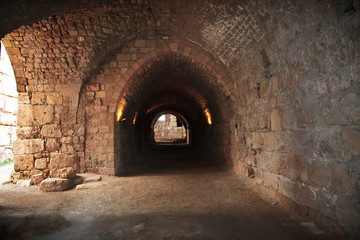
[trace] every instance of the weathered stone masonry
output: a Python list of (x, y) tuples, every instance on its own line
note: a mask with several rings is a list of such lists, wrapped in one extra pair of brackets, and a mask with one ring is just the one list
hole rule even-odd
[[(350, 1), (231, 1), (225, 3), (214, 0), (185, 2), (180, 0), (173, 3), (155, 0), (145, 1), (69, 1), (44, 7), (44, 11), (36, 10), (37, 0), (31, 7), (33, 15), (11, 16), (5, 11), (1, 16), (1, 40), (9, 54), (14, 70), (19, 94), (18, 141), (14, 144), (15, 160), (14, 181), (40, 173), (47, 177), (57, 177), (59, 168), (72, 167), (78, 171), (121, 175), (122, 171), (131, 161), (131, 155), (141, 152), (146, 142), (149, 123), (160, 111), (172, 110), (184, 115), (188, 119), (195, 145), (213, 152), (239, 172), (253, 178), (258, 185), (289, 208), (308, 215), (315, 221), (337, 232), (344, 232), (352, 236), (359, 236), (360, 213), (359, 168), (360, 142), (359, 77), (360, 19), (357, 1), (353, 2), (355, 10), (344, 12)], [(208, 108), (214, 121), (210, 127), (207, 123), (204, 111)], [(117, 122), (117, 115), (121, 109), (123, 121)], [(11, 8), (13, 3), (7, 2), (4, 6)], [(139, 120), (132, 124), (135, 114)]]

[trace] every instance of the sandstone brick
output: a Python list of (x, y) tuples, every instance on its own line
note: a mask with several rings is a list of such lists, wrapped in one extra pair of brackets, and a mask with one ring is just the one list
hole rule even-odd
[(47, 159), (45, 158), (39, 158), (41, 159), (36, 159), (35, 162), (35, 168), (37, 169), (41, 169), (39, 170), (47, 168)]
[(49, 192), (63, 191), (73, 187), (72, 182), (70, 179), (54, 178), (47, 178), (40, 183), (40, 188), (42, 191)]
[(70, 179), (75, 177), (76, 176), (76, 172), (73, 168), (69, 167), (67, 168), (63, 168), (58, 170), (58, 174), (60, 178), (66, 178)]
[(294, 195), (295, 197), (298, 193), (299, 189), (296, 183), (297, 182), (292, 181), (289, 179), (282, 177), (281, 176), (278, 180), (278, 192), (283, 195), (291, 199), (294, 199)]
[(98, 98), (105, 98), (106, 96), (106, 92), (104, 91), (99, 91), (95, 92), (95, 97)]
[(54, 105), (62, 104), (62, 97), (59, 93), (53, 92), (51, 92), (46, 94), (46, 100), (47, 104)]
[(18, 140), (14, 142), (14, 144), (13, 148), (14, 154), (22, 154), (37, 153), (41, 153), (44, 149), (44, 143), (42, 139), (21, 139), (23, 140)]
[(24, 180), (18, 180), (16, 183), (17, 186), (24, 187), (30, 187), (31, 183), (31, 179), (28, 179)]
[(67, 155), (59, 153), (51, 153), (50, 158), (50, 176), (55, 177), (53, 176), (58, 176), (58, 172), (56, 172), (60, 169), (70, 167), (77, 171), (78, 171), (79, 163), (79, 159), (77, 156), (71, 155)]
[(45, 147), (46, 151), (51, 152), (55, 152), (59, 150), (60, 148), (60, 144), (58, 140), (56, 139), (46, 139), (46, 142)]
[(45, 93), (43, 92), (33, 92), (32, 94), (31, 103), (34, 104), (45, 104), (46, 100), (45, 99)]
[(342, 136), (344, 141), (344, 151), (343, 155), (348, 157), (348, 158), (352, 156), (350, 155), (356, 156), (360, 155), (360, 131), (357, 129), (346, 129), (342, 132)]
[(38, 138), (39, 136), (40, 128), (37, 126), (33, 126), (31, 127), (23, 127), (19, 128), (16, 130), (17, 136), (20, 139), (25, 139)]
[(33, 155), (29, 154), (27, 155), (15, 155), (14, 158), (14, 167), (15, 171), (31, 170), (34, 166), (34, 159)]
[(17, 124), (20, 126), (32, 126), (33, 121), (33, 117), (32, 106), (29, 104), (21, 104), (19, 103), (18, 107), (17, 120)]
[(49, 105), (34, 105), (33, 108), (33, 119), (35, 123), (39, 125), (43, 125), (48, 124), (53, 122), (54, 116), (54, 110), (53, 106)]
[(354, 194), (356, 190), (355, 189), (354, 187), (355, 181), (354, 177), (350, 175), (350, 172), (347, 164), (341, 163), (332, 163), (330, 166), (330, 171), (329, 175), (330, 179), (330, 183), (329, 190), (334, 193), (339, 194), (345, 195)]
[(44, 180), (44, 176), (41, 174), (36, 174), (31, 176), (31, 181), (33, 185), (38, 185)]
[(273, 92), (277, 92), (279, 89), (279, 77), (276, 75), (271, 78), (272, 86), (272, 90)]
[(19, 93), (18, 96), (18, 102), (22, 104), (29, 104), (30, 102), (30, 100), (29, 93), (25, 92), (27, 93)]
[(282, 129), (281, 117), (280, 113), (278, 109), (274, 109), (271, 113), (271, 130), (274, 131), (281, 131)]
[(44, 137), (61, 137), (61, 133), (60, 126), (56, 124), (52, 124), (50, 125), (46, 125), (42, 127), (41, 131), (41, 135)]
[(286, 73), (285, 86), (288, 89), (292, 88), (293, 82), (292, 69), (290, 68), (288, 68)]
[(277, 97), (273, 96), (269, 98), (268, 104), (269, 108), (275, 108), (277, 104), (276, 103), (276, 98)]
[(146, 40), (144, 39), (139, 39), (135, 40), (135, 47), (139, 48), (147, 46), (146, 45)]
[(271, 173), (265, 172), (264, 172), (263, 176), (264, 186), (269, 187), (275, 190), (276, 192), (278, 189), (278, 184), (277, 182), (279, 177), (277, 177), (279, 176)]
[(311, 161), (311, 164), (309, 164), (309, 170), (308, 183), (315, 187), (328, 186), (329, 182), (329, 166), (327, 162), (319, 160), (315, 160), (315, 159)]
[(260, 97), (263, 98), (267, 97), (269, 95), (270, 91), (270, 83), (268, 80), (263, 82), (260, 85)]
[(87, 84), (86, 87), (86, 91), (89, 92), (99, 91), (100, 89), (100, 84)]

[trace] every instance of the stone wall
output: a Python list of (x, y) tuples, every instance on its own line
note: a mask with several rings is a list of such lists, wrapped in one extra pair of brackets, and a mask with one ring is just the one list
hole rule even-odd
[[(14, 145), (16, 178), (26, 178), (39, 172), (46, 176), (56, 176), (58, 167), (71, 166), (79, 171), (120, 175), (121, 169), (131, 162), (132, 155), (143, 151), (146, 140), (151, 134), (151, 121), (159, 112), (171, 109), (188, 119), (194, 145), (215, 154), (239, 172), (254, 179), (257, 184), (290, 209), (309, 215), (316, 222), (327, 226), (336, 232), (345, 232), (352, 236), (359, 236), (359, 157), (360, 153), (359, 112), (359, 63), (360, 30), (358, 5), (353, 1), (355, 10), (345, 11), (349, 4), (345, 1), (216, 1), (177, 1), (171, 4), (163, 1), (109, 1), (103, 4), (89, 1), (87, 6), (76, 0), (65, 4), (63, 10), (40, 11), (31, 17), (25, 16), (23, 26), (16, 28), (7, 21), (11, 16), (2, 18), (4, 29), (13, 29), (2, 41), (7, 49), (14, 69), (19, 94), (18, 135), (19, 139)], [(36, 17), (43, 20), (29, 24)], [(206, 108), (212, 121), (208, 124)]]

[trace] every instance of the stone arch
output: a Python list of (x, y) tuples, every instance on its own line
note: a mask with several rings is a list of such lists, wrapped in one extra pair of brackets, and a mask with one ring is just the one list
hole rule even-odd
[[(232, 80), (231, 82), (230, 74), (225, 71), (226, 67), (221, 64), (217, 62), (208, 54), (204, 51), (193, 45), (188, 42), (169, 42), (164, 45), (159, 47), (148, 54), (144, 56), (134, 63), (132, 65), (126, 73), (122, 79), (119, 79), (113, 92), (111, 99), (113, 100), (109, 106), (109, 112), (114, 113), (121, 103), (121, 97), (126, 93), (127, 89), (134, 78), (135, 78), (150, 64), (159, 60), (169, 54), (179, 55), (189, 59), (191, 61), (197, 66), (204, 69), (212, 74), (216, 76), (216, 80), (225, 96), (230, 99), (233, 100), (235, 93)], [(125, 87), (118, 82), (123, 81), (127, 83)]]
[[(196, 101), (202, 112), (203, 118), (206, 114), (210, 115), (210, 111), (217, 114), (218, 118), (218, 122), (223, 121), (224, 122), (212, 128), (219, 128), (217, 132), (230, 132), (223, 129), (229, 128), (228, 120), (233, 118), (231, 106), (235, 96), (235, 92), (233, 86), (230, 76), (226, 71), (226, 67), (212, 59), (210, 54), (193, 44), (182, 41), (168, 41), (149, 52), (149, 53), (142, 56), (133, 63), (121, 78), (118, 78), (114, 86), (114, 90), (111, 95), (111, 99), (109, 106), (108, 113), (113, 116), (114, 126), (114, 153), (115, 169), (119, 168), (118, 166), (122, 165), (121, 159), (128, 157), (119, 156), (120, 149), (122, 145), (119, 136), (118, 122), (123, 125), (122, 117), (126, 115), (126, 119), (134, 117), (138, 109), (127, 106), (127, 99), (131, 98), (133, 93), (137, 94), (141, 90), (144, 83), (142, 79), (156, 65), (166, 64), (166, 62), (171, 63), (171, 61), (180, 62), (198, 71), (205, 73), (206, 77), (199, 77), (201, 83), (189, 90), (195, 97)], [(209, 94), (205, 96), (199, 91), (203, 89), (210, 88), (216, 94), (212, 96), (219, 101), (212, 100)], [(122, 134), (128, 136), (135, 136), (137, 133), (133, 130), (129, 130), (131, 133)], [(221, 158), (228, 158), (225, 155), (226, 150), (221, 149), (222, 154)], [(213, 140), (217, 142), (218, 148), (223, 148), (222, 144), (218, 144), (218, 140)], [(146, 136), (142, 132), (141, 138), (146, 140)], [(146, 46), (146, 40), (134, 40), (137, 41), (144, 41)], [(126, 152), (133, 152), (127, 149)], [(211, 105), (210, 110), (208, 105)], [(204, 129), (198, 131), (205, 131)]]

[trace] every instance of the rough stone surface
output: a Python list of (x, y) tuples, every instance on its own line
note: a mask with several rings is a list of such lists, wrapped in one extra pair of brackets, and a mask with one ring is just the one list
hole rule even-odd
[(63, 191), (68, 189), (72, 187), (72, 182), (70, 179), (54, 178), (47, 178), (40, 183), (40, 190), (47, 192), (54, 192)]
[(71, 179), (75, 177), (76, 176), (76, 172), (73, 168), (69, 167), (70, 168), (63, 168), (58, 170), (58, 174), (60, 178), (67, 178)]
[(26, 179), (28, 180), (18, 180), (16, 183), (17, 186), (24, 187), (28, 187), (32, 185), (31, 179)]
[(80, 190), (91, 189), (100, 187), (106, 184), (102, 183), (103, 182), (89, 182), (85, 183), (85, 182), (81, 184), (76, 186), (76, 190)]
[(171, 6), (163, 1), (76, 1), (43, 6), (45, 10), (37, 10), (37, 4), (32, 1), (22, 3), (23, 9), (32, 8), (27, 12), (5, 10), (12, 2), (6, 1), (0, 19), (2, 43), (8, 52), (15, 74), (19, 96), (18, 125), (22, 127), (18, 132), (18, 141), (14, 144), (15, 162), (14, 179), (26, 179), (35, 174), (57, 176), (57, 169), (71, 167), (78, 172), (120, 175), (134, 164), (134, 158), (153, 142), (154, 131), (151, 127), (155, 118), (164, 112), (181, 114), (189, 123), (189, 136), (191, 144), (214, 156), (218, 156), (243, 175), (252, 175), (259, 186), (266, 186), (289, 201), (306, 207), (313, 220), (333, 222), (350, 234), (360, 234), (358, 228), (360, 220), (359, 210), (359, 143), (360, 115), (359, 82), (360, 40), (358, 3), (353, 2), (355, 10), (345, 11), (350, 4), (345, 1), (192, 1), (177, 1)]
[(101, 177), (100, 175), (92, 174), (78, 174), (79, 176), (83, 178), (83, 183), (87, 183), (101, 181)]
[(61, 154), (57, 153), (52, 153), (50, 156), (50, 176), (54, 177), (58, 177), (60, 175), (59, 174), (58, 170), (70, 167), (76, 171), (77, 171), (79, 165), (79, 161), (78, 157), (70, 155)]
[(31, 177), (31, 181), (33, 185), (40, 185), (40, 183), (44, 180), (44, 176), (41, 174), (37, 174), (32, 176)]

